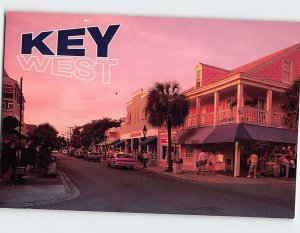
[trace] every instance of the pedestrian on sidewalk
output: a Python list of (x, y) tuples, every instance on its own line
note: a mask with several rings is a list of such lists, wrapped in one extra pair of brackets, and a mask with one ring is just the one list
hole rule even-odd
[(217, 158), (217, 157), (214, 151), (208, 156), (209, 169), (208, 174), (211, 175), (215, 175), (215, 166)]
[(6, 151), (8, 158), (9, 168), (10, 176), (10, 180), (12, 185), (15, 184), (16, 180), (16, 173), (17, 155), (17, 146), (10, 142), (8, 142), (7, 147), (7, 151)]
[(146, 168), (147, 168), (147, 164), (149, 159), (148, 154), (145, 150), (143, 154), (143, 155), (142, 159), (143, 157), (143, 167)]
[(207, 154), (201, 150), (200, 151), (200, 152), (198, 156), (199, 165), (199, 169), (197, 173), (198, 175), (201, 174), (202, 171), (204, 176), (205, 174), (205, 168), (207, 161)]
[(289, 160), (283, 155), (280, 157), (280, 161), (281, 163), (285, 168), (285, 178), (289, 178), (289, 174), (290, 164)]
[(249, 170), (247, 178), (252, 178), (251, 174), (253, 170), (253, 176), (255, 180), (257, 177), (257, 171), (259, 158), (257, 154), (257, 152), (252, 152), (248, 158), (247, 160), (247, 164), (250, 164)]

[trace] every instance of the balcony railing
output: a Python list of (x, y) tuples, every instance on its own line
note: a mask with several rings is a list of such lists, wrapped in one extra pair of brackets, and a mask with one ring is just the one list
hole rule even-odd
[(266, 125), (267, 123), (267, 114), (268, 112), (264, 110), (255, 109), (255, 108), (244, 107), (243, 110), (242, 118), (242, 122), (247, 123), (261, 125)]
[(191, 128), (199, 126), (208, 126), (213, 125), (213, 123), (214, 113), (209, 113), (207, 114), (201, 114), (197, 116), (191, 116), (187, 118), (184, 124), (183, 128)]
[[(223, 110), (217, 112), (217, 124), (223, 124), (228, 123), (237, 122), (238, 118), (238, 114), (241, 114), (241, 122), (250, 124), (266, 126), (283, 127), (282, 117), (282, 113), (278, 112), (273, 112), (271, 115), (271, 122), (269, 121), (268, 116), (268, 111), (262, 110), (257, 109), (249, 107), (245, 107), (239, 110), (235, 107), (231, 109)], [(183, 127), (184, 128), (189, 128), (198, 127), (209, 126), (214, 124), (214, 113), (212, 113), (197, 115), (199, 116), (191, 116), (187, 118)]]
[(224, 123), (235, 122), (237, 119), (237, 109), (235, 106), (234, 108), (220, 111), (217, 112), (217, 122), (220, 123)]
[(283, 125), (283, 119), (282, 121), (283, 114), (279, 112), (273, 112), (272, 115), (272, 126), (277, 127), (282, 127)]
[(209, 126), (214, 124), (214, 113), (212, 112), (213, 113), (201, 114), (198, 116), (198, 125), (201, 126)]

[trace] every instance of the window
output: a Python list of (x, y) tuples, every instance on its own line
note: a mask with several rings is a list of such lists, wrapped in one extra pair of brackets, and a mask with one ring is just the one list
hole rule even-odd
[(11, 100), (3, 100), (3, 109), (13, 109), (13, 101)]
[(197, 70), (196, 73), (196, 88), (198, 88), (202, 87), (202, 70), (200, 69), (201, 70)]
[(186, 148), (186, 157), (187, 159), (192, 158), (193, 158), (194, 154), (194, 150), (193, 146), (189, 145), (187, 145)]
[(292, 81), (292, 62), (288, 60), (284, 60), (283, 63), (283, 80), (284, 82), (288, 82)]
[(126, 120), (127, 124), (131, 124), (131, 113), (130, 111), (127, 115), (127, 116)]
[(137, 107), (136, 110), (136, 121), (139, 122), (139, 107)]

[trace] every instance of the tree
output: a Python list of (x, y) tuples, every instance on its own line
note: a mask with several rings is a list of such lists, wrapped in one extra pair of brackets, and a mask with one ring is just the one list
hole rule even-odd
[(296, 130), (298, 129), (299, 111), (299, 90), (300, 78), (299, 78), (294, 81), (294, 82), (291, 87), (286, 90), (281, 96), (281, 107), (283, 114), (283, 124), (289, 128), (292, 129)]
[(57, 149), (61, 149), (66, 148), (68, 144), (65, 137), (59, 136), (57, 136)]
[(54, 127), (48, 123), (44, 123), (39, 125), (38, 126), (34, 131), (31, 136), (33, 140), (34, 145), (39, 146), (48, 150), (53, 150), (51, 149), (57, 148), (58, 142), (57, 138), (58, 132)]
[(149, 123), (151, 125), (154, 127), (159, 127), (166, 126), (167, 130), (168, 140), (168, 146), (167, 155), (168, 167), (167, 171), (170, 172), (173, 170), (173, 162), (171, 156), (171, 144), (172, 146), (171, 137), (171, 132), (172, 128), (179, 127), (183, 125), (188, 115), (189, 111), (189, 103), (185, 95), (180, 92), (180, 87), (179, 83), (175, 82), (167, 82), (163, 83), (156, 83), (153, 87), (149, 89), (145, 111), (146, 116)]
[(104, 135), (106, 130), (113, 127), (119, 127), (120, 125), (124, 120), (125, 119), (121, 118), (118, 120), (113, 119), (106, 117), (103, 118), (98, 120), (93, 120), (90, 122), (80, 127), (75, 127), (71, 139), (71, 143), (73, 147), (82, 147), (80, 146), (89, 147), (94, 141), (94, 143), (98, 143), (104, 141)]

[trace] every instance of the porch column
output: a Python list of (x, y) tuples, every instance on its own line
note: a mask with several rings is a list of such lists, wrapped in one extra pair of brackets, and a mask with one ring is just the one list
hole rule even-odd
[(133, 154), (134, 144), (134, 138), (131, 138), (131, 145), (130, 150)]
[(200, 97), (196, 97), (196, 125), (199, 126), (201, 122), (200, 121), (201, 117), (200, 119), (200, 111), (201, 103), (201, 99)]
[(150, 150), (150, 149), (149, 145), (146, 145), (147, 151), (148, 154)]
[(214, 94), (214, 125), (217, 125), (218, 119), (218, 115), (217, 111), (218, 113), (219, 101), (219, 91), (216, 91)]
[(124, 153), (127, 154), (129, 153), (128, 146), (128, 141), (129, 140), (125, 139), (125, 144)]
[(266, 106), (267, 114), (267, 126), (271, 126), (272, 124), (272, 90), (267, 90)]
[(243, 110), (242, 110), (244, 106), (244, 88), (243, 84), (239, 83), (237, 86), (237, 123), (241, 123), (242, 121)]
[(141, 144), (142, 140), (140, 137), (139, 139), (138, 152), (140, 152), (142, 147), (141, 148), (140, 142)]
[(240, 175), (240, 147), (239, 142), (235, 142), (235, 153), (234, 157), (235, 155), (234, 162), (234, 177), (239, 177)]

